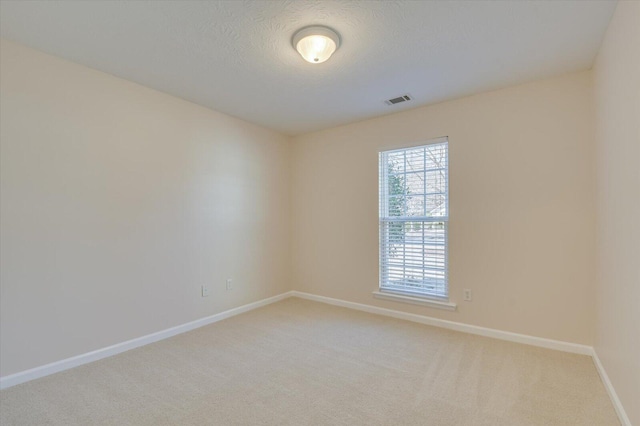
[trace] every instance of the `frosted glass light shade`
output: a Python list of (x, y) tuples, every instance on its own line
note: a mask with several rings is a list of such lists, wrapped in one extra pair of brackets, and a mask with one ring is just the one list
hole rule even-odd
[(304, 28), (298, 31), (294, 36), (292, 42), (294, 47), (306, 61), (316, 64), (324, 62), (336, 51), (340, 44), (340, 39), (338, 34), (329, 28), (320, 26), (313, 26)]

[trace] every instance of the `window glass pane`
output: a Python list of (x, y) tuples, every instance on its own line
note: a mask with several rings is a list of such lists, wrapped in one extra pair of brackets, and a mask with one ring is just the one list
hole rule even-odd
[(407, 209), (406, 212), (406, 216), (420, 216), (420, 217), (424, 216), (425, 207), (424, 205), (425, 203), (423, 195), (415, 196), (411, 195), (406, 198)]
[(406, 158), (406, 166), (407, 172), (416, 171), (423, 171), (425, 162), (424, 149), (420, 148), (415, 150), (407, 151)]

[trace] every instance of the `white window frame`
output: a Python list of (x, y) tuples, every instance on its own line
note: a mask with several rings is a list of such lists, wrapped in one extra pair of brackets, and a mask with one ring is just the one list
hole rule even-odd
[[(380, 208), (379, 215), (379, 291), (374, 291), (374, 296), (378, 298), (423, 305), (451, 310), (455, 310), (456, 305), (449, 302), (449, 283), (448, 258), (449, 244), (448, 240), (449, 216), (449, 153), (448, 136), (430, 140), (418, 145), (397, 149), (379, 151), (379, 204)], [(411, 216), (400, 218), (401, 222), (444, 222), (444, 263), (443, 267), (444, 277), (444, 291), (437, 292), (421, 291), (415, 289), (393, 288), (384, 284), (388, 279), (385, 270), (388, 251), (384, 244), (387, 238), (385, 231), (385, 223), (389, 222), (390, 217), (387, 210), (389, 205), (388, 188), (388, 169), (386, 159), (389, 154), (414, 150), (428, 147), (434, 145), (446, 145), (446, 189), (445, 193), (446, 203), (446, 216)], [(423, 259), (423, 269), (426, 264), (426, 259)]]

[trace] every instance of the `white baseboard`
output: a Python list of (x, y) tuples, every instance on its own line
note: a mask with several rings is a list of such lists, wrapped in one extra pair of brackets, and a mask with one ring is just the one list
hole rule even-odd
[(622, 404), (618, 397), (616, 392), (596, 352), (594, 347), (592, 353), (592, 357), (597, 371), (612, 402), (622, 426), (631, 426), (630, 420), (626, 413)]
[(298, 291), (292, 291), (292, 296), (362, 311), (410, 321), (437, 327), (498, 339), (567, 352), (585, 355), (592, 355), (593, 349), (591, 346), (537, 337), (505, 331), (477, 326), (399, 311), (326, 297)]
[(161, 340), (202, 327), (245, 312), (291, 297), (293, 292), (289, 291), (272, 297), (251, 303), (190, 322), (110, 346), (41, 366), (6, 376), (0, 378), (0, 390), (29, 381), (79, 366), (111, 356)]

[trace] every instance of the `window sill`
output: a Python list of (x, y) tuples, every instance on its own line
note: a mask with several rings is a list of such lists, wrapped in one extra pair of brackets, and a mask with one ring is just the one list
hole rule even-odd
[(419, 305), (452, 311), (457, 310), (457, 305), (454, 303), (431, 299), (388, 292), (374, 291), (373, 296), (374, 298)]

